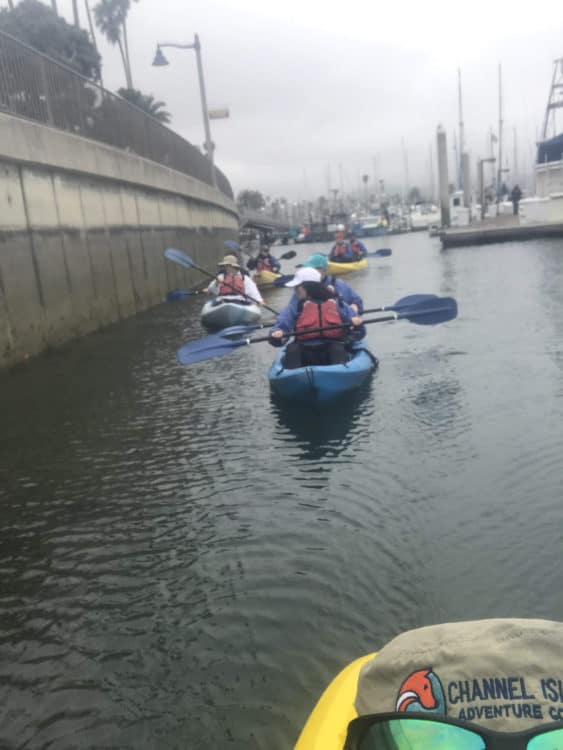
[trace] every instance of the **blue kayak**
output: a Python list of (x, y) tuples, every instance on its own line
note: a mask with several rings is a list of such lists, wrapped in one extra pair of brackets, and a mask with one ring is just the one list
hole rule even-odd
[(296, 401), (327, 401), (355, 390), (368, 380), (378, 365), (378, 361), (360, 342), (353, 344), (351, 360), (345, 364), (321, 366), (311, 366), (293, 369), (285, 369), (283, 363), (285, 352), (285, 347), (281, 348), (269, 371), (268, 376), (271, 388), (277, 395), (285, 399)]

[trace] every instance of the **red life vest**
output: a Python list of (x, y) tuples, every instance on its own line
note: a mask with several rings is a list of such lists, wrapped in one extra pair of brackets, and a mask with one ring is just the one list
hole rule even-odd
[(238, 272), (232, 274), (224, 273), (223, 275), (223, 279), (220, 283), (219, 288), (219, 296), (235, 295), (239, 294), (244, 296), (245, 290), (244, 277)]
[(332, 252), (332, 256), (335, 257), (342, 257), (347, 255), (347, 249), (346, 244), (342, 242), (343, 243), (337, 243), (334, 248)]
[(342, 318), (338, 310), (337, 302), (333, 299), (329, 299), (321, 303), (306, 300), (294, 328), (298, 332), (295, 337), (301, 340), (327, 338), (332, 338), (341, 339), (345, 336), (343, 328), (336, 328), (321, 332), (311, 333), (307, 333), (308, 330), (321, 328), (322, 327), (342, 324)]
[(263, 258), (259, 257), (257, 261), (256, 270), (259, 272), (265, 270), (271, 271), (272, 269), (271, 264), (268, 258), (269, 257)]

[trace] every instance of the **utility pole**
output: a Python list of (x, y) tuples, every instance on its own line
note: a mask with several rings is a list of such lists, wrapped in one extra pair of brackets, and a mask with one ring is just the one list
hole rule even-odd
[(458, 173), (459, 177), (458, 184), (459, 189), (464, 189), (464, 182), (463, 163), (464, 165), (463, 156), (465, 149), (464, 123), (463, 121), (462, 96), (461, 71), (460, 68), (458, 68), (458, 101), (459, 123), (459, 169)]
[(503, 134), (503, 128), (502, 95), (502, 71), (500, 63), (498, 66), (498, 82), (499, 104), (499, 121), (498, 144), (498, 162), (497, 185), (497, 202), (500, 202), (502, 187), (502, 156)]

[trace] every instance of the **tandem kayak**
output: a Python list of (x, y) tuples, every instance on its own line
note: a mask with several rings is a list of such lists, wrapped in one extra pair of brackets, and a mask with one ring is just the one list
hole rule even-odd
[(349, 722), (358, 716), (354, 705), (358, 684), (359, 673), (363, 665), (374, 658), (377, 654), (370, 654), (357, 659), (342, 670), (332, 681), (321, 696), (303, 729), (295, 746), (294, 750), (343, 750)]
[(207, 302), (204, 306), (201, 313), (201, 322), (207, 328), (217, 330), (236, 325), (241, 325), (253, 324), (259, 322), (261, 315), (261, 309), (257, 304), (248, 302), (239, 301), (235, 301), (227, 297), (219, 297)]
[(279, 397), (294, 401), (327, 401), (355, 390), (368, 380), (377, 367), (379, 361), (359, 342), (353, 345), (351, 360), (345, 364), (320, 366), (310, 366), (292, 369), (285, 369), (283, 364), (285, 353), (285, 347), (283, 347), (270, 368), (268, 375), (271, 388)]
[(268, 270), (261, 270), (263, 271), (258, 271), (253, 275), (253, 279), (257, 286), (261, 288), (269, 286), (273, 286), (275, 280), (281, 277), (281, 274)]
[(362, 258), (361, 260), (353, 262), (343, 263), (339, 263), (328, 260), (327, 274), (340, 275), (350, 273), (361, 270), (364, 270), (368, 268), (368, 262), (367, 258)]

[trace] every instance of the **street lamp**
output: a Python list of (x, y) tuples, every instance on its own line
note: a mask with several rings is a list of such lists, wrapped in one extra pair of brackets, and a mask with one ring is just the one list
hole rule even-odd
[(165, 47), (181, 49), (194, 49), (196, 53), (196, 57), (199, 81), (201, 104), (204, 124), (205, 136), (205, 142), (204, 146), (207, 157), (211, 164), (213, 185), (216, 186), (216, 179), (214, 165), (214, 153), (215, 145), (212, 140), (211, 137), (204, 79), (199, 36), (194, 34), (194, 44), (158, 43), (154, 59), (152, 65), (158, 67), (169, 65), (168, 61), (162, 51)]

